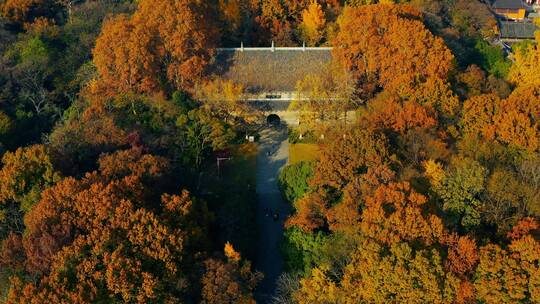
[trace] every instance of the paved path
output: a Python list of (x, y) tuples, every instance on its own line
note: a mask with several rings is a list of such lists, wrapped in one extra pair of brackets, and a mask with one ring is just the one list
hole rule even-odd
[[(264, 273), (265, 277), (260, 284), (256, 295), (258, 303), (268, 303), (275, 289), (275, 284), (277, 279), (282, 272), (283, 264), (278, 246), (283, 236), (283, 224), (289, 209), (282, 197), (278, 187), (278, 178), (281, 168), (287, 164), (288, 160), (288, 152), (287, 130), (285, 126), (281, 129), (264, 129), (260, 134), (259, 150), (257, 158), (257, 191), (259, 202), (257, 209), (257, 218), (259, 230), (259, 243), (257, 247), (257, 258), (255, 262), (255, 268)], [(279, 214), (279, 218), (276, 222), (271, 215), (276, 212)]]

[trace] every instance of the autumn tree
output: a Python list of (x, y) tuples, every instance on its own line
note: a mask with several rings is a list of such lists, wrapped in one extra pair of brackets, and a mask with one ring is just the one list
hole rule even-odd
[(215, 258), (208, 259), (205, 263), (206, 271), (202, 278), (202, 303), (208, 304), (219, 303), (255, 303), (253, 292), (257, 284), (262, 278), (262, 274), (257, 272), (252, 273), (250, 263), (242, 260), (240, 254), (234, 249), (230, 243), (226, 243), (224, 251), (227, 261), (225, 262), (219, 259)]
[(249, 5), (247, 1), (241, 0), (219, 0), (218, 5), (218, 10), (220, 14), (224, 26), (221, 31), (223, 39), (231, 40), (235, 40), (239, 39), (238, 35), (244, 22), (243, 18), (246, 19), (246, 15), (249, 11)]
[(348, 129), (338, 129), (332, 136), (332, 140), (322, 149), (320, 157), (314, 169), (314, 173), (309, 184), (313, 192), (295, 202), (296, 213), (286, 221), (288, 225), (297, 226), (308, 231), (316, 228), (325, 227), (329, 224), (342, 227), (350, 224), (352, 229), (356, 228), (359, 215), (359, 203), (360, 195), (371, 190), (382, 182), (391, 180), (394, 176), (389, 167), (391, 163), (391, 158), (386, 137), (355, 126)]
[(538, 120), (540, 117), (540, 93), (537, 88), (531, 87), (518, 87), (507, 99), (501, 99), (493, 94), (489, 94), (476, 96), (464, 102), (460, 124), (464, 133), (475, 134), (481, 134), (486, 140), (496, 140), (510, 147), (522, 150), (531, 151), (537, 150), (539, 146)]
[(459, 99), (453, 91), (449, 83), (439, 78), (430, 78), (414, 87), (404, 88), (403, 91), (398, 94), (404, 100), (415, 102), (427, 108), (431, 108), (435, 110), (441, 124), (443, 124), (455, 121), (459, 113), (460, 104)]
[(350, 261), (343, 269), (343, 277), (336, 283), (323, 269), (315, 268), (309, 277), (300, 280), (300, 288), (294, 295), (294, 299), (299, 303), (358, 303), (362, 302), (377, 303), (421, 301), (439, 303), (453, 303), (459, 286), (459, 281), (456, 276), (445, 272), (441, 254), (434, 249), (415, 250), (406, 243), (398, 243), (387, 248), (374, 243), (364, 242), (351, 254)]
[[(367, 236), (374, 238), (383, 243), (397, 243), (401, 241), (412, 241), (418, 239), (427, 244), (437, 243), (443, 235), (444, 228), (441, 219), (434, 215), (423, 216), (423, 206), (427, 201), (426, 197), (414, 191), (408, 183), (389, 183), (391, 184), (381, 186), (370, 196), (365, 197), (365, 208), (363, 209), (360, 227), (363, 233)], [(390, 213), (385, 210), (392, 210)]]
[(457, 81), (462, 85), (462, 89), (466, 92), (462, 92), (468, 97), (471, 97), (479, 95), (484, 92), (485, 94), (483, 86), (485, 83), (486, 76), (484, 71), (476, 65), (472, 65), (467, 67), (465, 71), (457, 75)]
[(537, 150), (540, 144), (539, 122), (540, 116), (540, 89), (534, 86), (530, 87), (525, 86), (515, 90), (508, 98), (501, 101), (497, 112), (493, 119), (496, 129), (497, 139), (501, 142), (515, 148), (531, 151)]
[(458, 224), (467, 229), (470, 229), (480, 224), (481, 216), (480, 214), (482, 203), (479, 196), (485, 188), (485, 182), (487, 174), (487, 170), (483, 166), (473, 159), (458, 157), (451, 159), (451, 164), (449, 170), (445, 173), (445, 177), (440, 185), (436, 190), (437, 194), (441, 197), (443, 210), (449, 212), (451, 216), (446, 218), (453, 220), (453, 224)]
[(491, 94), (486, 94), (472, 97), (464, 102), (461, 117), (459, 124), (462, 128), (462, 132), (470, 134), (480, 134), (489, 139), (493, 139), (495, 135), (493, 123), (493, 117), (495, 113), (497, 104), (501, 101), (498, 96)]
[(403, 87), (421, 83), (427, 79), (434, 78), (446, 79), (448, 73), (452, 68), (453, 55), (445, 45), (442, 39), (434, 36), (426, 29), (422, 22), (421, 12), (411, 7), (400, 5), (369, 5), (357, 7), (349, 7), (344, 10), (338, 21), (339, 32), (333, 43), (335, 47), (333, 54), (334, 58), (352, 72), (359, 86), (359, 95), (369, 97), (374, 93), (383, 89), (396, 91)]
[(538, 279), (540, 272), (539, 264), (540, 250), (540, 244), (534, 239), (532, 235), (527, 233), (523, 234), (513, 234), (514, 238), (508, 246), (502, 247), (496, 244), (489, 244), (480, 248), (479, 257), (479, 263), (474, 278), (474, 284), (477, 294), (477, 300), (486, 303), (497, 303), (536, 302), (540, 301), (540, 283)]
[[(184, 251), (188, 248), (194, 252), (205, 249), (204, 244), (205, 230), (210, 218), (203, 202), (189, 199), (189, 193), (185, 191), (180, 195), (164, 195), (161, 200), (153, 205), (147, 199), (149, 179), (158, 179), (167, 169), (163, 159), (131, 150), (105, 156), (100, 160), (100, 170), (87, 175), (82, 179), (66, 178), (44, 192), (40, 201), (25, 217), (27, 232), (22, 239), (26, 271), (39, 279), (35, 282), (23, 282), (15, 280), (11, 288), (9, 302), (20, 303), (49, 301), (56, 302), (78, 302), (113, 301), (146, 303), (150, 301), (166, 302), (177, 301), (186, 297), (190, 288), (188, 276), (193, 274), (194, 257)], [(2, 253), (12, 259), (15, 251)]]
[(341, 134), (337, 133), (334, 141), (324, 148), (321, 153), (320, 160), (316, 167), (313, 181), (313, 185), (319, 187), (329, 187), (337, 189), (341, 189), (359, 173), (366, 172), (368, 168), (381, 165), (389, 161), (389, 152), (387, 148), (386, 138), (379, 134), (374, 134), (358, 127), (354, 127)]
[(51, 158), (43, 145), (35, 145), (25, 148), (20, 148), (13, 153), (7, 152), (2, 159), (3, 166), (0, 172), (0, 201), (4, 205), (10, 203), (18, 203), (23, 211), (28, 211), (32, 205), (38, 202), (42, 191), (47, 187), (52, 185), (61, 178), (53, 166)]
[(406, 163), (416, 166), (426, 159), (445, 159), (449, 153), (447, 146), (445, 133), (440, 130), (437, 112), (428, 104), (422, 105), (414, 100), (404, 100), (395, 96), (388, 96), (381, 94), (380, 96), (372, 100), (364, 107), (359, 110), (359, 122), (362, 127), (371, 130), (384, 133), (388, 138), (392, 138), (394, 145), (398, 147), (399, 155), (404, 159)]
[(202, 109), (194, 109), (187, 113), (178, 117), (176, 124), (181, 130), (181, 149), (183, 153), (182, 157), (186, 163), (193, 162), (195, 168), (200, 168), (205, 156), (210, 152), (220, 150), (226, 147), (235, 136), (234, 130), (215, 117), (212, 117), (211, 113)]
[(273, 41), (281, 46), (295, 46), (307, 40), (305, 29), (306, 24), (311, 32), (309, 39), (314, 38), (319, 41), (323, 38), (329, 19), (339, 14), (341, 6), (340, 1), (336, 0), (317, 0), (315, 5), (313, 0), (255, 0), (251, 1), (256, 24), (259, 26), (255, 30), (255, 42), (266, 45)]
[(437, 126), (437, 119), (432, 109), (428, 107), (424, 107), (413, 101), (408, 101), (402, 102), (399, 98), (392, 97), (388, 98), (378, 98), (371, 101), (366, 108), (360, 111), (360, 124), (367, 128), (375, 130), (386, 130), (398, 133), (402, 135), (413, 129), (430, 129)]
[(540, 33), (536, 32), (536, 43), (529, 44), (522, 48), (520, 48), (514, 53), (515, 59), (510, 69), (508, 79), (517, 86), (534, 86), (538, 87), (540, 85), (540, 81), (536, 72), (538, 66), (540, 62), (540, 48), (537, 43), (540, 42)]
[(349, 73), (342, 67), (332, 64), (328, 64), (321, 68), (319, 73), (308, 74), (302, 79), (297, 81), (296, 86), (296, 97), (290, 107), (298, 110), (301, 124), (299, 127), (301, 130), (317, 128), (320, 129), (322, 125), (330, 123), (331, 124), (341, 121), (346, 123), (347, 115), (347, 111), (355, 107), (356, 103), (352, 100), (354, 88), (354, 81)]
[(448, 245), (448, 258), (446, 262), (447, 268), (457, 275), (463, 276), (474, 271), (476, 264), (478, 261), (478, 251), (476, 242), (467, 236), (459, 236), (456, 234), (450, 234), (442, 241)]
[(287, 7), (283, 3), (283, 1), (277, 0), (260, 0), (262, 1), (257, 1), (256, 10), (258, 12), (255, 18), (256, 22), (261, 29), (259, 35), (258, 42), (267, 44), (271, 41), (273, 41), (279, 45), (288, 46), (293, 44), (293, 28), (291, 22), (288, 18), (289, 18)]
[(42, 17), (51, 18), (60, 17), (56, 15), (61, 13), (62, 7), (58, 1), (50, 0), (7, 0), (0, 4), (0, 9), (3, 17), (14, 23), (21, 25), (27, 23), (32, 23), (37, 18)]
[(302, 22), (300, 25), (300, 29), (303, 38), (308, 45), (312, 46), (316, 46), (322, 39), (324, 34), (325, 22), (326, 22), (324, 13), (321, 5), (317, 1), (313, 1), (302, 13)]
[[(205, 16), (205, 4), (193, 0), (173, 1), (162, 1), (146, 0), (140, 2), (134, 15), (130, 17), (122, 15), (112, 19), (104, 24), (101, 36), (97, 39), (94, 51), (94, 61), (100, 76), (100, 82), (118, 92), (129, 92), (146, 93), (164, 90), (170, 87), (162, 82), (166, 79), (171, 88), (188, 90), (193, 87), (194, 81), (201, 78), (214, 51), (213, 48), (217, 42), (217, 31)], [(168, 15), (159, 14), (156, 12), (163, 12)]]
[(531, 213), (536, 213), (535, 203), (537, 192), (527, 183), (520, 179), (514, 171), (501, 167), (494, 169), (487, 180), (484, 202), (484, 206), (482, 209), (482, 216), (485, 221), (497, 227), (499, 234), (503, 235), (511, 229), (517, 222)]
[(227, 122), (234, 124), (243, 125), (255, 122), (260, 118), (261, 114), (259, 110), (252, 106), (243, 99), (245, 88), (240, 84), (235, 83), (230, 80), (214, 79), (198, 83), (195, 88), (195, 98), (201, 103), (201, 107)]

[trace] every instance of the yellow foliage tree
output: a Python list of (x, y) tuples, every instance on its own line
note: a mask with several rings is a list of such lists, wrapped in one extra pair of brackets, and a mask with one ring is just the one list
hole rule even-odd
[(244, 88), (242, 84), (235, 83), (231, 80), (225, 80), (217, 78), (219, 79), (202, 81), (196, 84), (194, 97), (201, 102), (203, 107), (227, 122), (234, 123), (235, 121), (252, 122), (256, 121), (260, 115), (260, 111), (243, 100), (244, 92)]
[(445, 272), (440, 253), (435, 250), (414, 250), (405, 243), (394, 244), (388, 248), (372, 242), (364, 242), (351, 254), (349, 263), (344, 267), (342, 280), (336, 283), (332, 280), (323, 268), (317, 268), (313, 270), (310, 276), (300, 281), (300, 288), (293, 296), (298, 303), (410, 303), (416, 302), (427, 303), (454, 303), (460, 283), (458, 278), (450, 273)]
[(300, 26), (303, 38), (308, 45), (313, 46), (317, 45), (322, 39), (324, 35), (324, 30), (326, 22), (325, 16), (321, 5), (317, 1), (313, 1), (302, 13), (302, 22)]
[(508, 79), (516, 85), (519, 86), (525, 86), (540, 87), (540, 78), (538, 74), (540, 63), (540, 31), (536, 31), (536, 43), (530, 44), (526, 48), (518, 50), (514, 54), (514, 62), (509, 71)]
[(480, 249), (479, 264), (476, 271), (474, 284), (477, 291), (477, 299), (483, 303), (540, 303), (540, 243), (528, 234), (518, 239), (512, 241), (507, 250), (495, 244), (486, 245)]
[(440, 185), (443, 180), (445, 175), (444, 170), (441, 164), (431, 159), (424, 161), (422, 164), (424, 168), (426, 177), (430, 180), (430, 182), (433, 187), (437, 187), (440, 186)]

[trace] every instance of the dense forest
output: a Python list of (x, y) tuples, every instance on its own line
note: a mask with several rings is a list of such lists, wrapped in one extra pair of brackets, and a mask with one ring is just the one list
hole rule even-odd
[[(285, 266), (270, 303), (540, 303), (540, 36), (514, 44), (509, 52), (495, 43), (499, 34), (496, 18), (486, 2), (475, 0), (0, 0), (0, 303), (256, 303), (258, 285), (265, 276), (251, 264), (257, 259), (256, 191), (253, 173), (258, 144), (245, 141), (248, 135), (256, 135), (265, 119), (261, 110), (242, 99), (245, 88), (214, 73), (217, 48), (245, 46), (333, 46), (331, 63), (318, 75), (308, 75), (295, 86), (303, 97), (294, 102), (303, 123), (289, 129), (289, 142), (317, 147), (313, 158), (291, 162), (280, 172), (279, 183), (284, 197), (293, 212), (286, 218), (283, 240), (279, 247)], [(352, 110), (355, 114), (352, 124), (342, 117)], [(215, 160), (225, 154), (230, 161), (223, 165)]]

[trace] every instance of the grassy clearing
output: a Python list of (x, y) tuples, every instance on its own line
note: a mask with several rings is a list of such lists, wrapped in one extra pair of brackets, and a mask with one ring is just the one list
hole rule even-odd
[(309, 144), (300, 143), (296, 144), (289, 144), (289, 164), (295, 164), (302, 161), (312, 161), (317, 160), (320, 154), (320, 146), (317, 144)]

